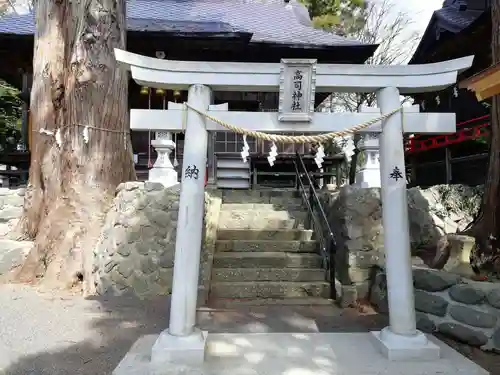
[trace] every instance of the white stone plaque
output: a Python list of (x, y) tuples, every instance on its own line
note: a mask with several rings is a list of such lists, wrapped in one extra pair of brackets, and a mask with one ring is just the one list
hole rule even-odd
[(281, 63), (279, 101), (279, 120), (285, 122), (293, 122), (300, 121), (311, 122), (314, 111), (316, 76), (316, 59), (282, 59)]

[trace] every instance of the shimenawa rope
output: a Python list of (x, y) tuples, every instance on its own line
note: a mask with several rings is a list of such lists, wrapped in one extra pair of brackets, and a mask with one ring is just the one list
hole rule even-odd
[[(275, 134), (270, 134), (262, 132), (249, 130), (226, 123), (196, 108), (185, 102), (184, 105), (188, 108), (192, 110), (229, 130), (230, 130), (236, 133), (256, 138), (279, 143), (294, 143), (298, 144), (309, 143), (323, 143), (338, 137), (343, 137), (355, 133), (389, 117), (396, 113), (401, 111), (402, 107), (397, 108), (383, 115), (363, 123), (341, 131), (327, 133), (309, 136), (307, 135), (292, 136)], [(187, 117), (184, 113), (183, 122), (183, 128), (187, 127), (186, 126)]]

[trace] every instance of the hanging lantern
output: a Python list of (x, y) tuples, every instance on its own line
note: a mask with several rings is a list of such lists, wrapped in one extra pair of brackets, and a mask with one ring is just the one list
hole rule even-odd
[(149, 88), (144, 86), (142, 88), (141, 86), (140, 94), (143, 95), (148, 95), (149, 93)]
[(162, 88), (157, 88), (155, 92), (157, 96), (158, 95), (161, 96), (165, 95), (165, 90), (161, 89)]
[(174, 98), (177, 98), (181, 96), (181, 92), (178, 90), (174, 90), (173, 93)]

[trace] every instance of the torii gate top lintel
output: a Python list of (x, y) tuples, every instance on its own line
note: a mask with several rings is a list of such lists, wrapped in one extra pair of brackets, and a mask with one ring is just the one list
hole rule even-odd
[[(246, 91), (275, 92), (279, 90), (281, 73), (283, 64), (275, 63), (206, 62), (200, 61), (182, 61), (164, 60), (140, 55), (119, 49), (115, 49), (116, 60), (131, 71), (133, 79), (139, 84), (150, 87), (176, 89), (185, 89), (194, 84), (201, 84), (209, 86), (214, 90), (223, 91)], [(356, 64), (315, 64), (315, 60), (303, 60), (314, 64), (316, 81), (315, 88), (316, 92), (373, 92), (385, 87), (397, 87), (401, 94), (408, 94), (441, 90), (455, 83), (459, 73), (469, 68), (472, 64), (474, 55), (436, 63), (416, 65), (378, 65)]]

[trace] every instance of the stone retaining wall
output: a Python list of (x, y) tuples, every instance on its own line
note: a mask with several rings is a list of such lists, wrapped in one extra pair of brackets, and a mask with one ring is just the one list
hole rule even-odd
[[(328, 217), (329, 222), (337, 240), (336, 265), (337, 278), (340, 284), (341, 304), (347, 306), (367, 297), (370, 283), (370, 270), (375, 265), (383, 265), (384, 260), (383, 241), (382, 208), (379, 188), (361, 188), (351, 185), (334, 192), (328, 191), (321, 193), (320, 197)], [(475, 188), (459, 185), (440, 185), (427, 189), (413, 188), (408, 190), (408, 204), (410, 223), (410, 236), (412, 251), (435, 246), (442, 235), (462, 229), (471, 221), (479, 206), (481, 198), (481, 187)]]
[(2, 187), (0, 190), (0, 237), (6, 236), (14, 228), (22, 214), (24, 201), (25, 188), (19, 188), (13, 189)]
[(16, 226), (23, 212), (24, 197), (25, 193), (25, 188), (15, 188), (1, 187), (0, 190), (0, 275), (6, 274), (13, 268), (22, 264), (33, 245), (32, 241), (17, 241), (13, 230)]
[[(417, 313), (417, 328), (425, 332), (431, 333), (438, 332), (457, 340), (484, 350), (500, 352), (500, 283), (474, 282), (456, 275), (442, 271), (420, 268), (416, 268), (413, 272), (415, 292), (415, 306)], [(387, 290), (385, 273), (381, 268), (375, 275), (370, 297), (371, 301), (381, 313), (388, 313), (387, 298)]]
[(352, 186), (346, 186), (335, 192), (326, 192), (321, 195), (322, 204), (326, 211), (331, 229), (334, 233), (337, 242), (336, 255), (336, 278), (340, 283), (340, 290), (339, 290), (341, 305), (345, 307), (353, 304), (359, 299), (368, 294), (370, 274), (372, 266), (379, 263), (383, 254), (383, 238), (382, 215), (380, 199), (380, 189), (363, 189)]
[[(101, 233), (101, 237), (94, 251), (94, 281), (99, 294), (121, 295), (125, 293), (132, 293), (140, 297), (160, 295), (168, 295), (171, 291), (180, 189), (180, 185), (165, 189), (162, 184), (147, 182), (128, 182), (118, 185), (117, 193), (111, 208), (108, 212)], [(217, 202), (220, 208), (220, 201), (207, 192), (205, 202), (205, 220), (204, 247), (200, 267), (200, 303), (204, 302), (210, 278), (211, 261), (215, 239), (214, 218), (217, 214)]]

